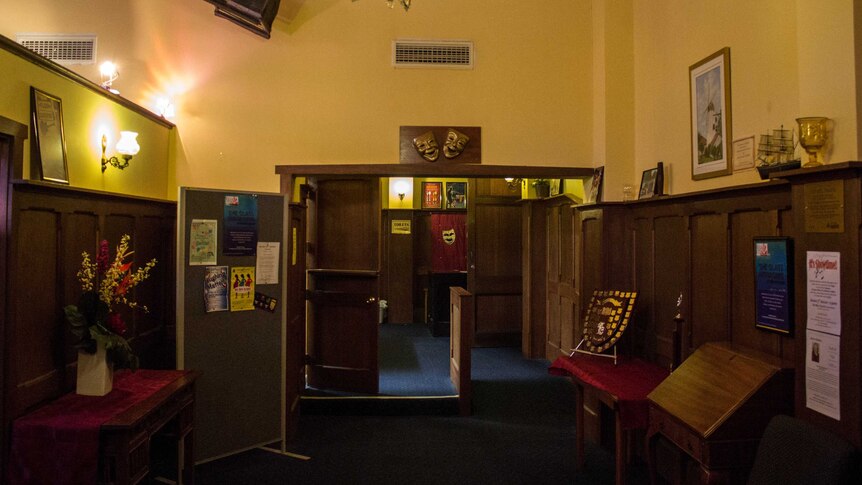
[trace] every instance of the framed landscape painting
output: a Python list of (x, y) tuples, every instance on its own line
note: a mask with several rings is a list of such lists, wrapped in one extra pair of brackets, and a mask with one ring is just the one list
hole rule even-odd
[(692, 173), (692, 179), (697, 180), (730, 174), (732, 170), (730, 150), (731, 132), (730, 53), (730, 48), (725, 47), (690, 67), (690, 90)]

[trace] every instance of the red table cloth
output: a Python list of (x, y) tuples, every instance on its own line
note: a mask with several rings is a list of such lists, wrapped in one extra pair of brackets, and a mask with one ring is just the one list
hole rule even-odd
[(123, 371), (115, 372), (112, 391), (104, 396), (86, 396), (70, 393), (14, 421), (11, 442), (9, 473), (10, 484), (74, 484), (95, 483), (98, 477), (99, 435), (101, 425), (184, 375), (187, 371), (139, 370), (135, 372)]
[(617, 399), (620, 420), (623, 429), (647, 428), (648, 422), (648, 406), (647, 395), (669, 375), (668, 371), (656, 365), (637, 358), (619, 357), (615, 366), (612, 359), (576, 353), (574, 356), (562, 356), (555, 360), (549, 368), (549, 374), (575, 377), (586, 384), (614, 395)]

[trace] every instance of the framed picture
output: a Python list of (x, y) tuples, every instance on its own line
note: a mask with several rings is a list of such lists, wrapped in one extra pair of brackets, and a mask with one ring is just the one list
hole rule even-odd
[(587, 192), (586, 190), (587, 203), (596, 203), (601, 202), (602, 196), (603, 176), (604, 166), (595, 168)]
[(690, 67), (691, 147), (692, 151), (692, 180), (698, 180), (732, 174), (730, 144), (732, 139), (731, 126), (730, 49), (726, 47)]
[(438, 209), (442, 208), (442, 182), (422, 182), (422, 202), (421, 209)]
[(793, 322), (793, 250), (792, 239), (784, 237), (761, 237), (753, 239), (755, 287), (755, 326), (760, 329), (785, 334), (791, 334)]
[(446, 182), (446, 208), (451, 209), (466, 209), (466, 182)]
[(550, 196), (560, 195), (562, 192), (563, 183), (563, 179), (550, 179), (549, 182), (550, 192)]
[(658, 167), (643, 171), (641, 184), (638, 196), (638, 199), (645, 199), (653, 197), (656, 195), (656, 184), (658, 172)]
[(34, 166), (39, 166), (42, 180), (66, 184), (69, 184), (66, 151), (63, 126), (62, 105), (60, 99), (37, 89), (31, 86), (31, 116), (32, 130), (34, 135), (31, 147), (31, 157), (34, 162)]

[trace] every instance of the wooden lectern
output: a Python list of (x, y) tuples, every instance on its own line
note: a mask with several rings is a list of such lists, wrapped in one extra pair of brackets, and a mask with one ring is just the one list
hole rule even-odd
[[(770, 419), (776, 414), (793, 414), (793, 371), (779, 362), (777, 358), (724, 343), (707, 343), (700, 347), (648, 395), (651, 413), (647, 435), (652, 483), (656, 483), (656, 442), (660, 434), (693, 459), (699, 466), (699, 482), (704, 483), (743, 483), (753, 462), (759, 441)], [(678, 469), (681, 476), (686, 471), (681, 465)], [(682, 481), (683, 477), (676, 477), (674, 481)]]

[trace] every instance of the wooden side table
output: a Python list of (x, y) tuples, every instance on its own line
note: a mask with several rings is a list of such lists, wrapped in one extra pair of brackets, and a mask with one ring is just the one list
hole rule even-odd
[(139, 370), (135, 373), (124, 371), (115, 375), (114, 388), (108, 395), (96, 397), (68, 394), (14, 421), (11, 444), (9, 479), (10, 483), (77, 483), (134, 484), (141, 482), (150, 471), (151, 443), (154, 435), (164, 436), (176, 446), (176, 477), (179, 483), (193, 484), (193, 433), (194, 383), (200, 373), (193, 371)]
[(668, 372), (654, 364), (638, 359), (620, 358), (617, 365), (607, 359), (579, 354), (572, 356), (561, 357), (554, 361), (549, 369), (550, 374), (570, 376), (576, 388), (576, 462), (578, 470), (585, 467), (584, 439), (584, 395), (586, 387), (595, 392), (599, 400), (613, 410), (615, 426), (615, 473), (617, 485), (622, 485), (625, 481), (628, 441), (628, 433), (634, 429), (645, 429), (649, 420), (647, 394), (668, 376)]

